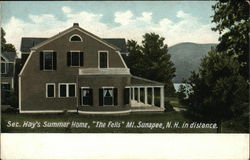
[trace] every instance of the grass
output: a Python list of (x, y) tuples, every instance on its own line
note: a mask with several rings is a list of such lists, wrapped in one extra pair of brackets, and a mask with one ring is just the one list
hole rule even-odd
[[(217, 129), (201, 129), (185, 128), (181, 128), (183, 122), (190, 122), (183, 117), (182, 113), (174, 112), (167, 112), (165, 113), (146, 113), (122, 115), (110, 116), (112, 115), (82, 115), (74, 113), (54, 114), (29, 114), (7, 113), (2, 113), (2, 132), (13, 133), (215, 133)], [(171, 127), (173, 128), (156, 128), (152, 129), (146, 128), (127, 128), (126, 125), (129, 122), (135, 122), (137, 125), (139, 121), (144, 122), (148, 122), (163, 123), (163, 127), (169, 122), (176, 123), (174, 122), (179, 122), (179, 128)], [(84, 122), (89, 124), (90, 128), (83, 128), (65, 127), (61, 128), (55, 127), (41, 127), (45, 121), (50, 122)], [(120, 127), (115, 127), (107, 126), (103, 128), (98, 128), (92, 121), (99, 121), (108, 124), (111, 120), (115, 124), (120, 123)], [(41, 124), (40, 127), (30, 128), (32, 127), (21, 127), (25, 121), (33, 122), (37, 122)], [(20, 127), (7, 127), (9, 121), (19, 123)]]

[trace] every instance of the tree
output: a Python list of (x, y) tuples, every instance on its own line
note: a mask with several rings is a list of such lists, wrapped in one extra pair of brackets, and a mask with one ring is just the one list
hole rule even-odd
[(143, 60), (144, 58), (144, 76), (147, 78), (161, 82), (165, 83), (168, 87), (168, 85), (172, 85), (172, 80), (175, 75), (175, 70), (173, 62), (170, 59), (170, 54), (168, 54), (168, 47), (164, 42), (164, 38), (154, 33), (147, 33), (143, 36), (144, 40), (142, 42), (142, 51), (144, 55)]
[(246, 102), (248, 98), (247, 92), (248, 90), (248, 85), (245, 80), (243, 76), (239, 73), (240, 67), (240, 63), (233, 57), (228, 56), (226, 52), (217, 52), (216, 50), (212, 50), (204, 59), (202, 59), (201, 65), (198, 73), (193, 72), (188, 82), (192, 87), (192, 92), (189, 92), (189, 97), (187, 101), (188, 106), (188, 115), (196, 119), (217, 122), (218, 126), (218, 132), (221, 132), (221, 121), (229, 120), (240, 115), (242, 115), (247, 106), (244, 102)]
[(175, 71), (174, 65), (170, 59), (170, 54), (168, 54), (168, 48), (166, 44), (164, 44), (164, 38), (154, 33), (146, 33), (143, 37), (142, 46), (138, 45), (136, 41), (132, 40), (127, 42), (129, 43), (128, 44), (129, 56), (125, 59), (128, 66), (131, 70), (131, 73), (135, 75), (139, 76), (164, 83), (167, 91), (166, 94), (169, 95), (173, 95), (175, 92), (172, 81)]
[(214, 11), (214, 15), (212, 16), (213, 20), (212, 21), (217, 25), (212, 29), (217, 32), (218, 30), (221, 35), (219, 39), (220, 43), (218, 44), (217, 49), (220, 52), (227, 52), (228, 56), (232, 56), (238, 60), (240, 64), (240, 73), (245, 79), (249, 78), (248, 74), (249, 60), (249, 24), (250, 26), (249, 17), (249, 0), (221, 0), (212, 7)]
[(128, 48), (129, 56), (125, 57), (126, 64), (129, 66), (131, 73), (131, 74), (139, 76), (143, 76), (143, 70), (142, 72), (143, 66), (143, 54), (141, 50), (141, 46), (137, 44), (137, 42), (133, 40), (128, 40), (127, 46)]
[(1, 26), (1, 52), (16, 52), (16, 50), (13, 44), (7, 43), (6, 42), (5, 36), (6, 34), (3, 28)]

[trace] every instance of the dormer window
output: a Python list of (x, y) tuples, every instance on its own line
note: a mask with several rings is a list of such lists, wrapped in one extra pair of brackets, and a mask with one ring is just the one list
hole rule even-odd
[(70, 38), (70, 42), (82, 42), (82, 38), (78, 35), (72, 35)]

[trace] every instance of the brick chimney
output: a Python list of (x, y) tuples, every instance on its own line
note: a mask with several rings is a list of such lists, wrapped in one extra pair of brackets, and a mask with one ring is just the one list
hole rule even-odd
[(79, 27), (79, 24), (77, 23), (73, 23), (73, 27)]

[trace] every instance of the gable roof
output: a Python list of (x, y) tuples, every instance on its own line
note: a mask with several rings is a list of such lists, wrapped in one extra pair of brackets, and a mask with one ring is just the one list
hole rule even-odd
[[(30, 52), (30, 48), (34, 47), (34, 46), (39, 44), (48, 39), (49, 38), (41, 38), (37, 37), (39, 38), (31, 37), (23, 37), (21, 41), (21, 52)], [(102, 40), (106, 41), (106, 42), (115, 46), (119, 48), (121, 53), (127, 53), (128, 51), (126, 46), (126, 42), (125, 38), (103, 38)]]
[(16, 57), (16, 53), (14, 52), (2, 52), (1, 55), (7, 62), (14, 62)]
[[(78, 30), (100, 42), (109, 47), (115, 50), (121, 51), (121, 49), (114, 45), (109, 43), (109, 42), (106, 41), (91, 33), (79, 27), (78, 23), (74, 23), (73, 26), (65, 30), (64, 31), (57, 34), (43, 41), (38, 44), (37, 44), (30, 48), (31, 49), (36, 49), (56, 39), (74, 30)], [(21, 44), (21, 48), (22, 50), (22, 46)]]

